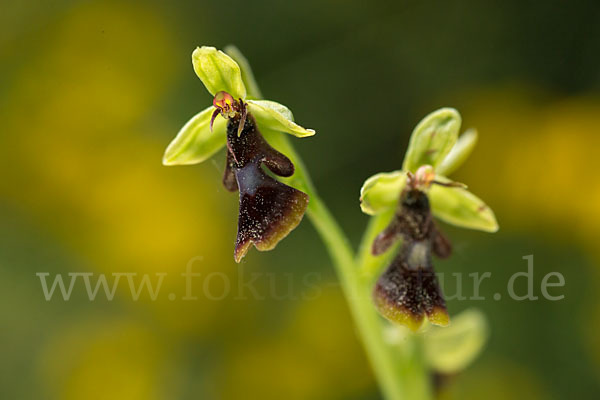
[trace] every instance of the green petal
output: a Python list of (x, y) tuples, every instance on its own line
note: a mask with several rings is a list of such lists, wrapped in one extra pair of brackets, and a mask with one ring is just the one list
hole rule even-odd
[(445, 328), (433, 328), (426, 333), (424, 338), (425, 348), (425, 356), (428, 363), (434, 370), (441, 373), (450, 374), (459, 372), (468, 366), (477, 356), (483, 348), (487, 340), (488, 334), (488, 327), (484, 314), (477, 310), (466, 310), (457, 316), (452, 318), (452, 322), (450, 326)]
[[(429, 190), (428, 195), (430, 200), (432, 211), (434, 215), (447, 223), (461, 227), (480, 230), (488, 232), (496, 232), (499, 228), (493, 211), (479, 198), (464, 188), (456, 187), (447, 187), (433, 184)], [(442, 176), (436, 175), (436, 181), (445, 182), (450, 182), (450, 180)]]
[(195, 49), (192, 55), (193, 66), (196, 73), (207, 89), (213, 96), (220, 91), (225, 91), (229, 93), (236, 99), (240, 98), (244, 99), (246, 96), (246, 89), (242, 77), (240, 68), (234, 60), (223, 52), (212, 47), (203, 46)]
[(471, 153), (476, 145), (478, 138), (478, 132), (474, 129), (469, 129), (461, 135), (449, 153), (436, 170), (437, 173), (448, 176), (461, 166)]
[(166, 150), (163, 159), (163, 165), (186, 165), (199, 163), (209, 158), (226, 144), (226, 128), (227, 120), (219, 116), (215, 119), (212, 133), (210, 129), (210, 120), (214, 109), (212, 106), (197, 114), (183, 126), (175, 138), (169, 145)]
[(260, 130), (262, 128), (275, 130), (276, 131), (289, 133), (298, 137), (303, 137), (315, 135), (315, 131), (311, 129), (306, 129), (293, 122), (293, 116), (290, 110), (283, 105), (272, 101), (260, 100), (247, 100), (249, 112), (255, 117)]
[(386, 173), (379, 173), (367, 179), (361, 188), (360, 205), (363, 212), (370, 215), (378, 214), (391, 208), (395, 208), (398, 203), (400, 194), (406, 183), (406, 174), (403, 170)]
[(247, 97), (258, 99), (262, 98), (262, 95), (254, 77), (254, 75), (250, 65), (248, 61), (245, 57), (237, 47), (233, 45), (229, 45), (224, 48), (226, 54), (230, 56), (239, 66), (241, 70), (242, 78), (247, 90)]
[(430, 165), (437, 168), (448, 154), (456, 142), (461, 123), (461, 118), (458, 112), (452, 108), (442, 108), (426, 116), (415, 128), (411, 136), (407, 152), (404, 159), (403, 170), (414, 172), (422, 165)]

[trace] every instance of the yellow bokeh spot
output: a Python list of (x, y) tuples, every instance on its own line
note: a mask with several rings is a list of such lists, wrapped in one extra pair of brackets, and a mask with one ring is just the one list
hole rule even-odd
[(149, 400), (161, 398), (159, 394), (167, 389), (168, 385), (160, 377), (170, 366), (163, 351), (165, 345), (160, 343), (148, 327), (131, 322), (100, 319), (94, 322), (80, 322), (57, 333), (53, 339), (49, 341), (39, 360), (41, 378), (46, 388), (44, 392), (53, 397), (68, 400), (88, 399), (93, 400)]

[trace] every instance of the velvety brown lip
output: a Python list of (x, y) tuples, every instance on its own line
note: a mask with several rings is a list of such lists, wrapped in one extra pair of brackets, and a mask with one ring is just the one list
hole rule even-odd
[(416, 189), (408, 189), (402, 192), (398, 209), (393, 219), (383, 232), (378, 235), (372, 246), (372, 253), (376, 255), (385, 252), (395, 242), (402, 239), (402, 246), (391, 264), (378, 280), (373, 291), (374, 302), (380, 313), (389, 320), (405, 325), (414, 331), (418, 329), (426, 316), (431, 323), (444, 326), (450, 323), (444, 299), (435, 274), (432, 261), (432, 253), (440, 257), (448, 257), (451, 251), (451, 245), (434, 224), (426, 193)]
[[(299, 224), (308, 206), (309, 197), (305, 193), (279, 182), (265, 174), (259, 167), (251, 173), (256, 175), (260, 181), (256, 187), (247, 188), (240, 184), (240, 205), (238, 223), (238, 230), (234, 255), (236, 262), (240, 262), (241, 258), (245, 255), (252, 242), (258, 250), (263, 251), (271, 250)], [(248, 174), (248, 170), (238, 171), (238, 180), (244, 174)], [(253, 168), (252, 164), (245, 168)]]
[(426, 314), (431, 323), (442, 325), (447, 325), (448, 319), (445, 302), (438, 284), (432, 265), (423, 265), (415, 268), (408, 265), (406, 258), (412, 244), (406, 244), (401, 251), (377, 282), (373, 294), (375, 304), (382, 315), (390, 320), (406, 325), (413, 330), (418, 329)]
[[(244, 119), (229, 119), (227, 136), (228, 146), (227, 161), (223, 181), (224, 186), (231, 191), (239, 190), (239, 206), (238, 229), (235, 245), (234, 258), (236, 262), (240, 262), (252, 244), (260, 251), (271, 250), (299, 224), (308, 206), (309, 195), (276, 180), (266, 172), (265, 167), (277, 176), (290, 177), (294, 172), (294, 166), (288, 158), (270, 146), (262, 136), (251, 113)], [(239, 126), (242, 122), (245, 125), (238, 136)]]

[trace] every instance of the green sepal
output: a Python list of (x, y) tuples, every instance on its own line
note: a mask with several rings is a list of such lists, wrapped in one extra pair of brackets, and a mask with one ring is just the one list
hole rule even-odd
[(363, 185), (360, 192), (360, 207), (363, 212), (370, 215), (375, 215), (397, 206), (400, 194), (406, 184), (407, 178), (405, 171), (392, 171), (394, 172), (382, 173), (374, 175), (367, 179)]
[[(448, 223), (456, 226), (490, 232), (496, 232), (499, 228), (493, 211), (480, 199), (465, 188), (457, 187), (449, 187), (433, 184), (429, 190), (428, 194), (433, 214), (438, 218)], [(444, 183), (451, 182), (449, 179), (437, 174), (435, 180)]]
[(200, 112), (187, 122), (168, 146), (163, 157), (163, 165), (187, 165), (199, 163), (209, 158), (226, 144), (226, 130), (227, 120), (220, 116), (215, 119), (212, 132), (210, 129), (210, 121), (214, 108), (211, 106)]
[(192, 61), (194, 70), (205, 86), (208, 91), (214, 96), (217, 92), (222, 91), (228, 92), (236, 99), (245, 99), (246, 95), (246, 90), (239, 65), (233, 59), (223, 52), (213, 47), (204, 46), (195, 49), (192, 55)]
[(427, 115), (415, 128), (411, 136), (408, 148), (404, 159), (403, 170), (412, 172), (414, 173), (421, 165), (430, 165), (435, 169), (439, 166), (455, 144), (456, 143), (461, 123), (461, 118), (459, 113), (453, 108), (442, 108)]
[(307, 129), (295, 123), (292, 112), (285, 106), (274, 101), (262, 100), (248, 100), (247, 103), (250, 114), (256, 119), (259, 129), (270, 129), (275, 131), (288, 133), (298, 137), (305, 137), (314, 135), (315, 131), (311, 129)]

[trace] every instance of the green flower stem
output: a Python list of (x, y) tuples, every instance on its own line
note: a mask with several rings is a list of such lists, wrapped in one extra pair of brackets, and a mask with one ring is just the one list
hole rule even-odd
[[(393, 361), (395, 370), (399, 371), (396, 375), (396, 379), (403, 381), (396, 384), (403, 388), (403, 398), (410, 399), (426, 400), (432, 397), (430, 385), (429, 369), (425, 363), (424, 356), (422, 338), (416, 334), (408, 333), (401, 343), (388, 343), (384, 341), (383, 345), (388, 347), (388, 352), (397, 355)], [(356, 263), (360, 273), (360, 278), (366, 291), (370, 293), (377, 277), (381, 274), (384, 267), (388, 265), (401, 242), (397, 243), (382, 256), (373, 256), (371, 252), (371, 246), (376, 237), (390, 222), (396, 210), (392, 209), (371, 217), (362, 238), (356, 259)], [(387, 329), (404, 329), (399, 327), (395, 327), (378, 318), (378, 329), (383, 333)], [(374, 309), (371, 302), (371, 309)]]
[(431, 399), (433, 396), (431, 384), (431, 378), (425, 357), (423, 336), (410, 333), (407, 340), (412, 343), (412, 352), (404, 361), (402, 377), (406, 381), (408, 397), (410, 399)]
[(361, 256), (355, 259), (353, 250), (342, 230), (316, 192), (305, 167), (286, 136), (279, 133), (266, 131), (264, 135), (273, 146), (288, 156), (296, 166), (295, 174), (291, 178), (283, 179), (288, 183), (305, 192), (311, 197), (307, 212), (310, 219), (323, 241), (333, 261), (354, 321), (381, 389), (387, 400), (428, 400), (427, 390), (413, 391), (414, 385), (404, 375), (414, 380), (419, 375), (413, 366), (415, 364), (401, 355), (405, 354), (399, 351), (385, 341), (384, 330), (387, 324), (378, 314), (372, 302), (371, 293), (373, 277), (360, 273), (367, 268), (377, 271), (386, 257), (376, 258), (370, 255), (369, 249), (371, 240), (390, 219), (392, 214), (387, 215), (387, 222), (382, 217), (373, 217), (361, 248)]

